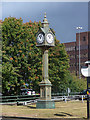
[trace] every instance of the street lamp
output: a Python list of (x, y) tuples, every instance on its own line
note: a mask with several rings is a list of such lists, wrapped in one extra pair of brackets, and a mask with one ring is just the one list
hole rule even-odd
[(87, 61), (85, 62), (86, 66), (81, 68), (81, 72), (84, 77), (87, 77), (87, 118), (90, 119), (90, 61)]
[(81, 66), (80, 63), (81, 65), (80, 61), (81, 63), (80, 58), (80, 30), (82, 30), (82, 27), (76, 27), (77, 30), (79, 30), (79, 79), (81, 79)]

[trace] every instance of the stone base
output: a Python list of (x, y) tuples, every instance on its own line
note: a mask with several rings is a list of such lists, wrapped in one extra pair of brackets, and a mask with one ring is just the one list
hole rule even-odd
[(55, 102), (51, 100), (38, 100), (36, 104), (36, 108), (39, 109), (54, 109), (55, 107)]

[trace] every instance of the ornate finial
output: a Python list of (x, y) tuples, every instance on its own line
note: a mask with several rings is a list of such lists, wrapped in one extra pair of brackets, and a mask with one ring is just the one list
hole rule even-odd
[(43, 23), (48, 23), (48, 21), (46, 17), (46, 11), (44, 14), (44, 18)]
[(44, 14), (44, 18), (46, 18), (46, 11)]

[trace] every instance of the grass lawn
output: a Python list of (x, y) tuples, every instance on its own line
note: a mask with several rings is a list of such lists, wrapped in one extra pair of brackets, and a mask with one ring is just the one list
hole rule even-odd
[(54, 109), (36, 109), (36, 105), (35, 104), (31, 105), (22, 106), (12, 105), (2, 105), (2, 115), (4, 116), (8, 116), (23, 117), (38, 118), (86, 118), (87, 116), (87, 105), (85, 100), (83, 104), (82, 101), (68, 101), (66, 104), (63, 100), (63, 102), (56, 102), (55, 105), (56, 108)]

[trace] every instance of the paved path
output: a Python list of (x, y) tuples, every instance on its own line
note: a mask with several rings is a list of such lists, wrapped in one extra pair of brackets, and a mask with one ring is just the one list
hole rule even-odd
[(8, 117), (2, 116), (4, 117), (0, 120), (84, 120), (86, 119), (76, 118), (32, 118), (20, 117)]

